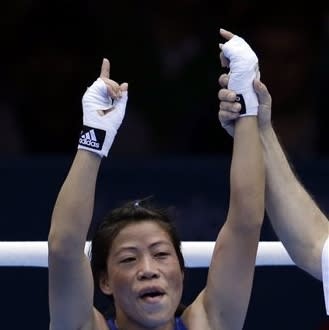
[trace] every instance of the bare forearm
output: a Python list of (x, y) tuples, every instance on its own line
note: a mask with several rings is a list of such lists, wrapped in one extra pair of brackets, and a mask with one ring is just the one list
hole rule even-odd
[(62, 249), (75, 246), (80, 249), (84, 246), (88, 230), (92, 217), (94, 202), (94, 198), (96, 182), (101, 159), (100, 157), (87, 151), (79, 150), (74, 160), (68, 175), (58, 195), (52, 216), (51, 229), (49, 235), (49, 242)]
[(273, 129), (269, 128), (261, 134), (261, 138), (264, 148), (264, 152), (266, 171), (266, 209), (271, 221), (273, 227), (276, 233), (297, 265), (309, 272), (317, 278), (321, 278), (321, 257), (322, 247), (325, 239), (329, 234), (329, 224), (327, 219), (295, 176), (283, 151)]
[(213, 311), (215, 316), (220, 312), (222, 316), (221, 327), (233, 329), (242, 329), (250, 297), (252, 285), (256, 255), (264, 213), (264, 191), (265, 187), (264, 166), (256, 116), (240, 117), (235, 124), (233, 154), (231, 163), (230, 186), (230, 204), (227, 219), (218, 236), (216, 243), (208, 277), (207, 287), (212, 289), (206, 292), (206, 306), (211, 306), (212, 299), (219, 300), (219, 309)]
[(240, 210), (248, 216), (245, 217), (248, 226), (252, 220), (257, 224), (261, 224), (263, 219), (264, 211), (264, 189), (265, 185), (264, 172), (264, 163), (261, 144), (257, 126), (257, 117), (251, 116), (242, 118), (237, 121), (235, 126), (234, 145), (233, 155), (231, 167), (231, 200), (238, 206), (236, 209)]

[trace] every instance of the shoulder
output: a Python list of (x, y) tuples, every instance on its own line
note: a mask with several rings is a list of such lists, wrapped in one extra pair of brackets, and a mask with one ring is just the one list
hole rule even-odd
[(108, 323), (105, 319), (103, 315), (95, 308), (94, 309), (94, 318), (95, 322), (94, 323), (95, 325), (94, 330), (109, 330), (112, 328), (110, 328)]

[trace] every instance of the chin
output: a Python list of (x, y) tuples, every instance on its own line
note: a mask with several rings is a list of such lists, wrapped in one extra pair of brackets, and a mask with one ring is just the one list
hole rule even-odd
[(144, 310), (141, 316), (142, 316), (142, 323), (150, 327), (157, 327), (161, 325), (165, 324), (171, 321), (174, 317), (176, 309), (172, 310), (171, 308), (167, 308), (163, 306), (162, 307), (162, 308), (150, 310), (149, 308), (147, 311)]

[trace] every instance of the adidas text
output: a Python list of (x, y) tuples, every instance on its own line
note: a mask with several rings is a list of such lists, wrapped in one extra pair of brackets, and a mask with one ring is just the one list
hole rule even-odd
[(79, 141), (80, 144), (88, 146), (95, 148), (99, 148), (100, 144), (98, 142), (92, 141), (88, 139), (84, 138), (80, 138)]

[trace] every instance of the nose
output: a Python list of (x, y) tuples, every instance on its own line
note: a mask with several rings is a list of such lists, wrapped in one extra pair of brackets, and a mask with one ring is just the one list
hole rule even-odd
[(159, 276), (159, 272), (156, 266), (150, 258), (146, 257), (145, 257), (141, 260), (139, 269), (137, 275), (138, 280), (153, 279), (158, 278)]

